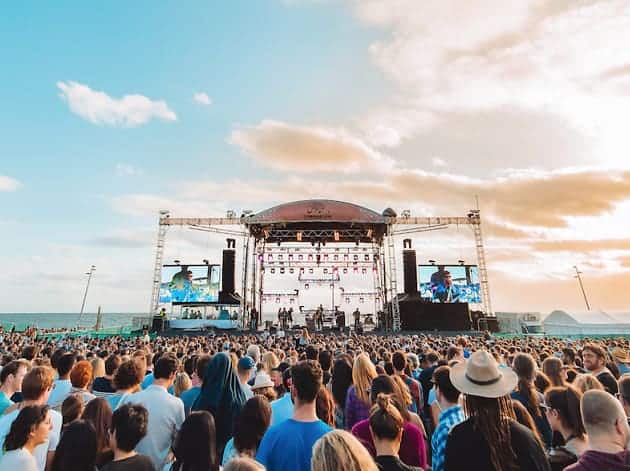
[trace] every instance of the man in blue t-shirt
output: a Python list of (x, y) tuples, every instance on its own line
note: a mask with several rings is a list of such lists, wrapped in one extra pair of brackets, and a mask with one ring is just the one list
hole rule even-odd
[(333, 429), (319, 419), (316, 414), (316, 398), (319, 390), (322, 386), (323, 371), (317, 362), (312, 360), (305, 360), (290, 368), (292, 381), (291, 392), (294, 404), (294, 410), (293, 417), (269, 428), (263, 437), (258, 450), (256, 458), (269, 471), (280, 471), (309, 470), (313, 445), (322, 436)]

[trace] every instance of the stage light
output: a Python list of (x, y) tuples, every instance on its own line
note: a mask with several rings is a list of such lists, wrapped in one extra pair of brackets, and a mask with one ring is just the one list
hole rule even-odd
[(180, 260), (174, 260), (174, 262), (176, 265), (180, 265)]
[(206, 259), (203, 259), (203, 263), (206, 265), (210, 264), (208, 263), (210, 262)]
[(299, 243), (300, 242), (302, 241), (302, 232), (300, 231), (299, 230), (296, 234), (296, 239)]
[(458, 262), (462, 267), (465, 263), (465, 261), (463, 260), (458, 260)]
[(360, 244), (360, 239), (356, 239), (355, 242), (356, 246), (358, 247)]
[(280, 247), (281, 245), (281, 241), (277, 241), (277, 246)]
[(373, 233), (373, 230), (372, 229), (368, 229), (367, 234), (367, 238), (371, 238)]
[(338, 231), (334, 231), (334, 239), (337, 243), (340, 239), (340, 235)]
[(428, 260), (428, 263), (432, 265), (435, 265), (436, 263), (436, 261), (434, 260)]

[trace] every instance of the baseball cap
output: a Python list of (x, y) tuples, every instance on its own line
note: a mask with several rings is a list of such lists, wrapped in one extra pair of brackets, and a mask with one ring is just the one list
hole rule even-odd
[(251, 357), (246, 355), (239, 359), (237, 366), (238, 370), (245, 371), (251, 370), (255, 368), (256, 366), (255, 362)]

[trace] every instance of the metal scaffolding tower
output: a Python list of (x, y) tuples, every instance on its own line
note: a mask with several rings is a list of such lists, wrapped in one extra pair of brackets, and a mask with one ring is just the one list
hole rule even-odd
[(247, 318), (247, 298), (248, 276), (248, 265), (247, 261), (249, 256), (250, 237), (248, 235), (243, 237), (243, 251), (242, 274), (242, 280), (241, 303), (241, 322), (242, 328), (246, 328)]
[(397, 285), (396, 256), (394, 234), (394, 226), (390, 223), (387, 227), (387, 235), (388, 263), (387, 271), (388, 271), (390, 299), (390, 305), (393, 331), (397, 332), (401, 330), (400, 308), (399, 307)]
[(159, 295), (161, 280), (161, 275), (163, 260), (166, 237), (167, 230), (169, 226), (168, 221), (171, 213), (167, 210), (161, 210), (160, 213), (158, 235), (156, 246), (156, 254), (153, 275), (151, 300), (149, 313), (154, 315), (157, 314), (159, 305)]
[(494, 314), (492, 309), (487, 271), (486, 261), (481, 224), (480, 211), (476, 209), (470, 211), (468, 217), (472, 226), (474, 234), (477, 257), (481, 289), (483, 310), (486, 316), (493, 316)]

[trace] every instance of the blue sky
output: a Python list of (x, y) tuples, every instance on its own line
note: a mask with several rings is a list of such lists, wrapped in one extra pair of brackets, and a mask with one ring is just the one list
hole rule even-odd
[[(83, 2), (15, 2), (4, 7), (0, 22), (0, 130), (0, 186), (1, 264), (12, 267), (0, 276), (0, 311), (77, 311), (83, 283), (82, 272), (93, 262), (100, 268), (89, 308), (101, 303), (111, 310), (142, 310), (147, 304), (157, 209), (166, 206), (186, 216), (221, 215), (228, 208), (262, 208), (285, 201), (322, 196), (355, 201), (380, 210), (387, 206), (412, 209), (416, 214), (459, 215), (466, 212), (477, 193), (488, 213), (489, 258), (499, 309), (578, 308), (580, 304), (570, 272), (574, 263), (583, 265), (598, 307), (625, 310), (623, 300), (610, 301), (610, 287), (621, 281), (630, 288), (630, 252), (622, 222), (630, 213), (630, 193), (625, 150), (629, 141), (622, 122), (627, 122), (630, 53), (620, 51), (600, 56), (589, 51), (628, 39), (630, 13), (623, 1), (597, 1), (587, 5), (477, 0), (465, 5), (449, 2), (400, 0), (243, 0), (226, 2), (107, 2), (97, 6)], [(471, 237), (456, 230), (421, 244), (437, 256), (471, 249)], [(182, 243), (172, 253), (189, 251), (190, 258), (218, 248), (222, 242), (188, 234), (171, 236)], [(557, 295), (544, 299), (515, 301), (516, 285), (524, 283), (532, 289), (551, 285)], [(208, 95), (207, 105), (194, 100), (196, 92)], [(572, 201), (568, 195), (601, 195)], [(142, 105), (124, 100), (134, 94)], [(550, 242), (565, 241), (564, 249)]]

